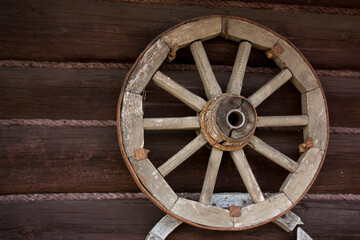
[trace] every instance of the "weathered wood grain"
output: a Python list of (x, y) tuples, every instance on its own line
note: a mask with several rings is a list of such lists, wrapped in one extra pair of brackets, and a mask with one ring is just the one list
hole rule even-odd
[(251, 197), (254, 203), (258, 203), (264, 201), (265, 199), (263, 195), (256, 179), (248, 162), (244, 153), (243, 149), (241, 149), (236, 151), (230, 152), (231, 157), (232, 157), (237, 168), (245, 185), (247, 190)]
[(251, 148), (260, 154), (266, 157), (270, 160), (274, 162), (287, 170), (291, 172), (294, 172), (298, 167), (298, 163), (282, 153), (269, 145), (261, 140), (261, 139), (255, 136), (253, 136), (250, 141), (249, 146)]
[[(115, 115), (118, 97), (123, 80), (126, 74), (124, 70), (82, 69), (54, 69), (32, 68), (0, 68), (0, 118), (38, 118), (61, 119), (95, 119), (102, 120), (115, 119)], [(324, 77), (320, 77), (328, 103), (331, 126), (357, 127), (360, 120), (360, 97), (358, 93), (359, 79), (342, 77)], [(150, 82), (146, 91), (145, 108), (145, 117), (178, 117), (191, 116), (195, 113), (180, 101), (165, 92), (154, 84)], [(301, 115), (301, 110), (300, 94), (289, 81), (279, 89), (257, 108), (258, 116)], [(196, 71), (166, 71), (165, 73), (181, 85), (187, 88), (196, 95), (206, 98), (201, 81)], [(273, 77), (265, 74), (246, 73), (242, 93), (246, 98)], [(221, 87), (225, 90), (230, 78), (230, 72), (214, 72)], [(163, 109), (167, 109), (166, 114), (163, 114)]]
[(239, 44), (239, 48), (236, 57), (233, 69), (227, 88), (226, 92), (229, 93), (240, 95), (243, 83), (243, 81), (247, 64), (251, 49), (251, 43), (247, 42), (248, 41), (244, 41)]
[(190, 45), (190, 48), (196, 64), (201, 79), (204, 86), (204, 88), (206, 95), (209, 100), (217, 95), (221, 94), (222, 92), (221, 88), (217, 81), (212, 69), (206, 53), (202, 43), (201, 41), (196, 41)]
[[(137, 192), (138, 188), (131, 177), (121, 157), (115, 128), (30, 127), (17, 127), (0, 127), (0, 137), (0, 194), (23, 193), (72, 192), (102, 192), (123, 191)], [(332, 134), (328, 152), (322, 169), (310, 192), (315, 193), (360, 193), (360, 176), (354, 171), (360, 163), (359, 135), (352, 135)], [(210, 153), (209, 149), (203, 148), (182, 164), (172, 173), (166, 177), (166, 181), (178, 192), (200, 192), (202, 187)], [(158, 167), (195, 137), (195, 133), (188, 131), (146, 131), (145, 136), (145, 147), (151, 150), (148, 156), (151, 162)], [(246, 147), (245, 152), (257, 180), (263, 192), (277, 192), (289, 173), (277, 165)], [(303, 141), (301, 133), (256, 131), (257, 136), (288, 156), (295, 160), (299, 157), (297, 145)], [(215, 192), (239, 191), (246, 192), (246, 189), (233, 162), (228, 153), (224, 153), (215, 188)]]
[[(108, 239), (113, 240), (118, 239), (143, 240), (150, 230), (165, 214), (148, 200), (132, 200), (88, 201), (52, 202), (45, 202), (25, 204), (21, 203), (0, 203), (0, 223), (2, 227), (0, 231), (1, 239), (31, 238), (36, 239), (92, 239)], [(359, 218), (359, 201), (319, 201), (303, 200), (292, 210), (300, 216), (306, 224), (302, 227), (313, 239), (326, 240), (335, 240), (342, 239), (349, 240), (357, 238), (360, 234), (358, 226)], [(291, 240), (296, 239), (296, 232), (288, 233), (271, 223), (258, 228), (239, 232), (224, 232), (203, 230), (182, 223), (167, 239), (171, 240), (180, 239), (208, 239), (212, 240), (221, 239), (247, 239), (252, 238), (276, 240)]]
[[(195, 6), (179, 6), (148, 4), (135, 4), (129, 3), (79, 0), (75, 3), (69, 0), (58, 3), (50, 3), (44, 4), (39, 0), (28, 2), (19, 0), (1, 3), (0, 27), (2, 34), (0, 38), (0, 59), (19, 59), (60, 61), (64, 60), (85, 61), (120, 61), (133, 62), (150, 41), (162, 32), (180, 22), (196, 17), (217, 14), (240, 16), (263, 24), (290, 39), (304, 54), (314, 66), (318, 68), (339, 69), (344, 68), (359, 69), (360, 63), (360, 54), (353, 54), (360, 51), (357, 41), (359, 37), (360, 17), (354, 16), (282, 12), (251, 9), (222, 7), (210, 8)], [(207, 52), (211, 62), (232, 65), (236, 54), (237, 44), (228, 44), (229, 48), (221, 47), (217, 43)], [(178, 55), (177, 59), (182, 62), (191, 62), (192, 58), (189, 52), (183, 56)], [(325, 52), (327, 57), (324, 62)]]
[(292, 74), (288, 69), (284, 69), (277, 75), (258, 90), (248, 98), (250, 102), (255, 108), (259, 105), (279, 88), (283, 85), (291, 78), (292, 78)]
[(123, 99), (120, 120), (121, 128), (123, 143), (124, 148), (128, 157), (134, 156), (134, 152), (135, 150), (143, 148), (144, 144), (144, 139), (143, 116), (143, 102), (142, 104), (143, 99), (141, 95), (135, 94), (130, 92), (126, 92)]
[(200, 129), (200, 121), (198, 116), (193, 117), (171, 118), (145, 118), (144, 121), (144, 130), (191, 130)]
[(233, 219), (230, 215), (230, 211), (228, 209), (224, 209), (205, 204), (201, 203), (195, 201), (182, 198), (179, 198), (175, 204), (171, 211), (179, 216), (189, 220), (196, 223), (212, 227), (229, 228), (233, 227)]
[(309, 120), (307, 115), (296, 115), (292, 116), (263, 116), (265, 117), (258, 116), (258, 119), (256, 127), (270, 127), (289, 126), (304, 126), (308, 125)]

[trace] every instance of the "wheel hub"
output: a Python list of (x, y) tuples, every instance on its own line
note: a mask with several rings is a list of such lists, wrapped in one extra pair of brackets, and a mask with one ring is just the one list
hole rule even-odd
[(224, 151), (234, 151), (242, 148), (249, 142), (255, 131), (257, 118), (256, 110), (247, 99), (240, 95), (226, 94), (221, 94), (209, 100), (200, 114), (201, 130), (208, 142), (213, 146)]

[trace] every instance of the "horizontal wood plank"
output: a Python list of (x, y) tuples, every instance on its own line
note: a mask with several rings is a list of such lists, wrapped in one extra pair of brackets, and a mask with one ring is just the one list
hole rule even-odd
[[(148, 200), (142, 199), (130, 200), (86, 201), (19, 203), (0, 203), (0, 239), (16, 239), (20, 238), (29, 239), (105, 239), (123, 239), (136, 240), (144, 239), (153, 226), (163, 217), (164, 213)], [(313, 239), (326, 240), (343, 239), (348, 240), (358, 238), (360, 234), (358, 226), (360, 206), (358, 201), (325, 201), (303, 200), (292, 210), (306, 223), (302, 227)], [(270, 223), (255, 229), (237, 232), (225, 232), (204, 230), (183, 224), (176, 229), (167, 239), (203, 239), (252, 239), (291, 240), (296, 238), (296, 231), (287, 233), (274, 224)]]
[[(274, 11), (255, 9), (219, 7), (209, 8), (202, 6), (127, 3), (112, 1), (90, 1), (82, 0), (74, 2), (70, 0), (44, 4), (39, 0), (28, 2), (18, 0), (1, 2), (0, 27), (2, 34), (0, 38), (0, 59), (44, 60), (59, 61), (67, 60), (80, 61), (120, 61), (133, 62), (150, 41), (162, 32), (180, 22), (196, 17), (217, 14), (240, 16), (254, 21), (263, 24), (293, 41), (316, 68), (340, 69), (342, 68), (359, 69), (360, 63), (360, 54), (353, 54), (360, 51), (360, 47), (356, 40), (360, 37), (360, 17), (356, 16), (334, 15), (310, 13), (294, 13), (283, 11)], [(233, 65), (238, 44), (234, 43), (219, 48), (219, 41), (213, 41), (206, 45), (210, 62)], [(177, 58), (181, 62), (193, 61), (188, 50), (183, 54), (179, 53)], [(249, 64), (259, 64), (250, 59)]]
[[(121, 157), (117, 139), (116, 128), (31, 127), (11, 126), (13, 127), (0, 127), (0, 194), (23, 193), (70, 192), (138, 192), (137, 188)], [(360, 163), (360, 151), (358, 147), (360, 135), (332, 134), (328, 151), (324, 165), (310, 192), (315, 193), (360, 193), (360, 178), (355, 170)], [(201, 192), (210, 153), (209, 149), (203, 147), (166, 177), (166, 181), (178, 192)], [(145, 131), (145, 148), (150, 149), (148, 156), (151, 161), (157, 168), (196, 136), (193, 131)], [(247, 158), (261, 189), (265, 192), (277, 192), (289, 173), (269, 160), (246, 147), (245, 152)], [(302, 133), (259, 131), (255, 134), (260, 138), (293, 159), (299, 158), (297, 146), (302, 142)], [(214, 192), (238, 191), (247, 192), (240, 176), (229, 154), (225, 152), (221, 163)]]
[[(61, 119), (93, 119), (102, 120), (115, 119), (116, 108), (121, 86), (127, 71), (123, 70), (85, 69), (54, 69), (32, 68), (5, 68), (0, 68), (1, 79), (0, 84), (0, 118), (23, 118), (27, 119), (36, 118)], [(330, 126), (357, 127), (360, 120), (360, 97), (358, 91), (359, 78), (321, 76), (320, 79), (323, 85), (329, 108)], [(194, 112), (189, 107), (151, 82), (146, 89), (145, 108), (145, 117), (178, 117), (193, 116)], [(288, 82), (262, 103), (257, 109), (258, 116), (301, 115), (301, 96), (292, 83)], [(194, 71), (163, 71), (175, 81), (197, 95), (206, 98), (198, 72)], [(247, 98), (273, 77), (274, 75), (249, 73), (245, 73), (244, 83), (242, 93)], [(218, 81), (224, 92), (230, 78), (231, 72), (215, 72)]]

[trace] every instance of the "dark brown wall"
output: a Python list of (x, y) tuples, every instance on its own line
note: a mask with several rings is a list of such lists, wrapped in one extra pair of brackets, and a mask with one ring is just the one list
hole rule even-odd
[[(182, 21), (195, 17), (213, 14), (227, 14), (247, 18), (267, 26), (292, 41), (304, 54), (316, 70), (327, 70), (318, 74), (328, 101), (331, 130), (328, 153), (322, 170), (310, 191), (313, 194), (360, 194), (360, 178), (357, 170), (360, 163), (359, 134), (352, 133), (360, 126), (360, 17), (350, 13), (358, 12), (360, 5), (353, 1), (305, 1), (279, 0), (274, 4), (281, 4), (282, 8), (269, 10), (266, 0), (264, 4), (250, 5), (246, 8), (232, 7), (233, 2), (212, 1), (207, 4), (201, 1), (166, 2), (161, 4), (131, 3), (124, 1), (19, 1), (0, 1), (0, 119), (38, 119), (115, 120), (117, 99), (124, 78), (131, 64), (151, 40), (166, 29)], [(11, 194), (89, 192), (139, 192), (123, 162), (118, 146), (116, 127), (93, 127), (7, 126), (1, 125), (0, 130), (0, 195)], [(163, 214), (148, 200), (132, 200), (13, 203), (0, 203), (0, 239), (142, 239)], [(355, 239), (360, 233), (356, 225), (360, 220), (359, 201), (329, 200), (308, 200), (301, 201), (294, 210), (305, 222), (304, 229), (315, 239)], [(206, 231), (182, 225), (168, 239), (296, 239), (295, 235), (286, 233), (271, 223), (259, 228), (239, 233)], [(166, 178), (178, 192), (200, 192), (209, 153), (205, 147)], [(195, 136), (193, 132), (155, 132), (146, 134), (145, 141), (155, 165), (161, 164)], [(145, 117), (185, 116), (193, 114), (186, 106), (151, 83), (147, 90)], [(259, 115), (301, 114), (300, 96), (294, 87), (288, 82), (259, 107)], [(288, 173), (266, 159), (246, 149), (252, 167), (263, 191), (276, 191)], [(165, 67), (164, 72), (200, 96), (204, 96), (198, 73), (192, 70), (181, 69), (182, 64), (194, 65), (189, 49), (180, 51), (172, 69)], [(298, 131), (258, 131), (259, 136), (290, 157), (298, 158), (297, 146), (303, 141)], [(213, 39), (204, 44), (212, 64), (229, 66), (233, 64), (238, 45), (219, 39)], [(215, 191), (246, 191), (229, 156), (225, 153)], [(273, 74), (245, 73), (244, 96), (248, 96), (271, 78)], [(248, 66), (258, 69), (275, 66), (259, 52), (253, 50)], [(230, 71), (214, 71), (221, 86), (225, 87), (230, 75)], [(100, 64), (91, 65), (86, 62), (119, 63), (108, 68)]]

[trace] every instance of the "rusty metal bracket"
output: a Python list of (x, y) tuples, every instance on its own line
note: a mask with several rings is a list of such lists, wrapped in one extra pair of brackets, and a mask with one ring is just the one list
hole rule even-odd
[(180, 49), (178, 45), (174, 45), (171, 50), (170, 53), (169, 53), (167, 58), (169, 62), (173, 61), (176, 57), (176, 54), (179, 49)]
[(230, 216), (233, 217), (240, 217), (241, 215), (241, 210), (240, 206), (237, 206), (233, 204), (229, 207), (230, 212)]
[(300, 154), (306, 152), (311, 148), (313, 147), (313, 139), (311, 138), (307, 138), (305, 142), (299, 145), (299, 152)]
[(284, 50), (280, 44), (278, 43), (276, 43), (274, 47), (271, 49), (265, 52), (266, 56), (270, 59), (274, 59), (278, 57)]
[(151, 151), (150, 150), (143, 148), (139, 149), (134, 150), (135, 158), (137, 160), (142, 160), (147, 158), (147, 154)]

